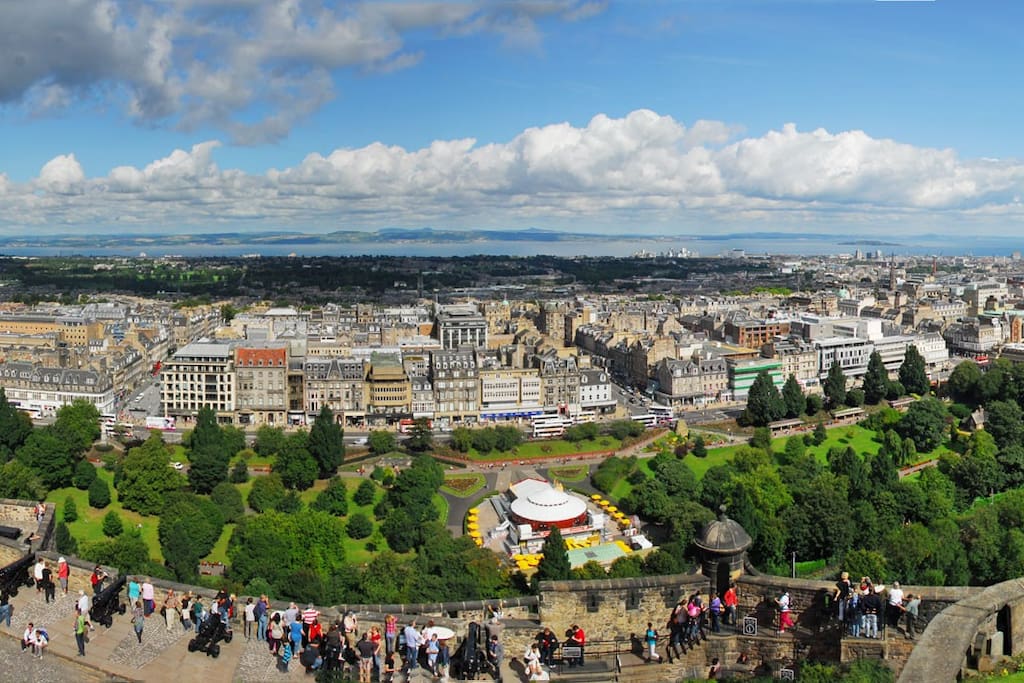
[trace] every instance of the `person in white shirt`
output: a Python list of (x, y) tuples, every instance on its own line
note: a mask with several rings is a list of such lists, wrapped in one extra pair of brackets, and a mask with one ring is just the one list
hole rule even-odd
[(898, 582), (893, 582), (888, 594), (888, 600), (887, 621), (889, 626), (893, 627), (897, 627), (903, 612), (903, 603), (904, 593)]
[(77, 606), (79, 610), (82, 614), (88, 614), (90, 607), (90, 601), (89, 597), (84, 590), (79, 590), (79, 597), (77, 602)]
[(23, 634), (22, 643), (22, 652), (33, 649), (35, 642), (35, 628), (33, 623), (29, 622)]
[(43, 570), (45, 567), (45, 562), (43, 558), (39, 557), (33, 569), (33, 573), (37, 592), (41, 592), (43, 585)]
[(44, 649), (48, 644), (48, 640), (45, 633), (40, 629), (36, 629), (33, 647), (33, 653), (36, 657), (41, 658), (43, 654)]

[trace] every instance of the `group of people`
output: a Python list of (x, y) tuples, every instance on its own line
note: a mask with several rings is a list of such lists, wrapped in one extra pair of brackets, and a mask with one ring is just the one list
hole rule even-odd
[(560, 643), (559, 639), (549, 626), (545, 626), (537, 635), (534, 642), (527, 647), (524, 653), (524, 665), (530, 680), (548, 680), (547, 673), (545, 667), (549, 668), (556, 665), (556, 654), (561, 643), (562, 648), (562, 661), (570, 668), (584, 665), (584, 655), (586, 643), (586, 636), (582, 627), (574, 623), (564, 633), (564, 640)]
[(58, 579), (63, 594), (66, 595), (68, 591), (68, 578), (70, 574), (70, 569), (65, 557), (59, 557), (56, 574), (47, 559), (39, 557), (33, 568), (33, 579), (37, 592), (43, 592), (47, 604), (55, 599), (56, 583), (53, 578)]
[[(720, 633), (722, 624), (735, 626), (738, 600), (735, 584), (731, 584), (721, 596), (713, 590), (709, 595), (709, 603), (705, 604), (699, 591), (693, 593), (686, 599), (680, 600), (670, 613), (666, 626), (670, 635), (669, 642), (666, 648), (669, 662), (681, 656), (707, 638), (708, 629), (714, 633)], [(648, 661), (661, 660), (656, 651), (657, 633), (650, 624), (644, 638), (649, 651)]]
[(898, 582), (894, 582), (883, 597), (884, 586), (873, 584), (870, 578), (865, 576), (860, 579), (859, 585), (855, 587), (851, 581), (848, 572), (842, 572), (833, 595), (836, 606), (838, 620), (843, 624), (849, 636), (880, 639), (879, 624), (898, 630), (901, 621), (905, 621), (904, 636), (912, 641), (916, 636), (916, 622), (919, 615), (921, 596), (905, 593)]

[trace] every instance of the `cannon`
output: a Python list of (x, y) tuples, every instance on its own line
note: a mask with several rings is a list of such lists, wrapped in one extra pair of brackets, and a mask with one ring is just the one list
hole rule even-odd
[(20, 586), (32, 586), (34, 581), (32, 575), (31, 568), (35, 564), (36, 558), (34, 553), (29, 553), (23, 557), (1, 568), (0, 569), (0, 592), (4, 592), (11, 596), (16, 596)]
[(101, 590), (94, 598), (89, 613), (90, 621), (101, 624), (107, 628), (111, 628), (113, 621), (113, 615), (117, 613), (122, 615), (126, 613), (127, 605), (120, 600), (120, 593), (127, 581), (127, 575), (120, 575), (107, 587)]
[(21, 536), (22, 532), (20, 528), (3, 525), (0, 525), (0, 537), (4, 537), (9, 539), (16, 540)]
[(217, 612), (213, 612), (203, 622), (196, 637), (189, 641), (187, 647), (189, 652), (199, 651), (214, 658), (218, 657), (220, 653), (219, 640), (230, 644), (233, 634), (222, 620)]
[(486, 654), (481, 645), (483, 638), (482, 627), (476, 622), (469, 622), (467, 636), (460, 644), (451, 658), (452, 677), (461, 680), (476, 680), (482, 674), (487, 673), (489, 666)]

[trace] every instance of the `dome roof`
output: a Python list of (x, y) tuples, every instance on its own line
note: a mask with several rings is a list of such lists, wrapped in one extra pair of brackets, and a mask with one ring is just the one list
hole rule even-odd
[(544, 485), (536, 487), (532, 490), (524, 491), (525, 495), (516, 498), (511, 504), (511, 509), (514, 514), (521, 518), (537, 522), (558, 522), (574, 519), (586, 512), (586, 503), (582, 500), (544, 483)]
[(718, 519), (712, 521), (706, 525), (700, 538), (695, 540), (695, 544), (701, 549), (721, 555), (729, 555), (741, 553), (752, 544), (752, 539), (739, 523), (725, 516), (725, 509), (722, 505)]

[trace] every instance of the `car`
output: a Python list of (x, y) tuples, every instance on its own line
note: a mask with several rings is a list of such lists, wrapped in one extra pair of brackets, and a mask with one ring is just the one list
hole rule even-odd
[(171, 467), (179, 471), (184, 469), (184, 466), (182, 462), (178, 461), (175, 461), (170, 463)]

